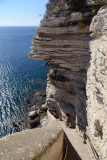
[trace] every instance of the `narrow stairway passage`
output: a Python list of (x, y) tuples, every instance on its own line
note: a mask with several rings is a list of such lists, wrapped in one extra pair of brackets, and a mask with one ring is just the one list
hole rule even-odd
[[(65, 126), (65, 122), (63, 121), (58, 121), (63, 129), (68, 139), (68, 154), (66, 158), (66, 160), (95, 160), (94, 156), (90, 147), (88, 140), (87, 139), (85, 144), (84, 142), (84, 138), (82, 134), (81, 135), (81, 131), (80, 134), (76, 129), (68, 128)], [(78, 156), (75, 155), (74, 154), (73, 150), (73, 148), (75, 152), (76, 151)], [(70, 157), (71, 155), (72, 154), (73, 157)], [(75, 156), (77, 156), (76, 157), (75, 159)], [(71, 143), (71, 147), (70, 145)]]

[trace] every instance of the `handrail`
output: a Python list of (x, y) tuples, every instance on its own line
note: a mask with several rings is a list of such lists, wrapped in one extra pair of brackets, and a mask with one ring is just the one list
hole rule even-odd
[(65, 135), (66, 142), (67, 144), (65, 154), (63, 160), (66, 160), (68, 147), (68, 142), (66, 137)]

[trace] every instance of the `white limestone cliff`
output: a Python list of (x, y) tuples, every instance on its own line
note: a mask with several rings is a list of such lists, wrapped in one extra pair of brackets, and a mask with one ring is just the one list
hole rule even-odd
[[(33, 45), (32, 49), (34, 49), (30, 54), (31, 59), (43, 59), (47, 60), (47, 64), (51, 69), (48, 75), (47, 90), (47, 97), (45, 105), (49, 107), (53, 106), (64, 116), (68, 112), (75, 118), (77, 123), (83, 128), (86, 129), (87, 124), (86, 99), (86, 92), (85, 92), (87, 76), (87, 69), (90, 57), (89, 47), (90, 35), (89, 30), (89, 26), (93, 16), (95, 15), (97, 11), (102, 5), (96, 1), (88, 1), (82, 0), (78, 1), (78, 3), (74, 0), (73, 1), (67, 0), (55, 0), (55, 1), (51, 0), (47, 6), (47, 11), (44, 18), (41, 22), (40, 28), (37, 29), (37, 36), (33, 38)], [(92, 7), (96, 8), (95, 9), (95, 13), (92, 12)]]
[(87, 75), (87, 95), (88, 99), (87, 103), (88, 109), (87, 108), (88, 118), (89, 130), (91, 139), (94, 145), (102, 160), (107, 160), (107, 6), (105, 6), (99, 10), (97, 15), (93, 18), (90, 28), (92, 39), (90, 43), (91, 57), (90, 64)]
[[(47, 96), (45, 106), (50, 107), (54, 106), (59, 113), (63, 116), (68, 112), (75, 118), (76, 122), (82, 129), (86, 130), (88, 129), (87, 133), (89, 133), (93, 144), (101, 160), (107, 160), (107, 132), (106, 128), (107, 124), (107, 80), (106, 82), (107, 77), (106, 73), (107, 69), (107, 11), (106, 7), (101, 9), (103, 2), (102, 0), (82, 0), (78, 1), (72, 0), (50, 0), (47, 6), (47, 11), (41, 23), (40, 27), (37, 31), (37, 36), (33, 38), (33, 50), (30, 54), (31, 59), (42, 59), (47, 60), (46, 64), (50, 67), (50, 71), (48, 75), (47, 88)], [(96, 14), (99, 9), (101, 10)], [(90, 32), (92, 33), (90, 38)]]

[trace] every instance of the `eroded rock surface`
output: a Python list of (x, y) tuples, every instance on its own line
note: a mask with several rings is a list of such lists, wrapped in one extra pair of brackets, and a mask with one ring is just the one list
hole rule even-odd
[[(97, 11), (100, 7), (102, 1), (84, 0), (75, 1), (67, 0), (50, 0), (47, 6), (47, 10), (46, 14), (44, 18), (41, 22), (41, 26), (37, 31), (37, 36), (33, 38), (33, 47), (31, 47), (35, 50), (30, 53), (30, 57), (33, 59), (43, 59), (47, 60), (47, 64), (51, 69), (48, 75), (47, 90), (47, 97), (45, 105), (49, 107), (53, 106), (64, 116), (68, 112), (75, 117), (77, 123), (85, 129), (87, 125), (86, 101), (86, 94), (85, 90), (86, 86), (87, 68), (90, 58), (89, 45), (90, 38), (89, 33), (89, 26), (93, 16)], [(94, 10), (92, 9), (94, 6)]]
[[(47, 60), (47, 64), (51, 69), (48, 75), (47, 90), (47, 97), (45, 105), (49, 107), (53, 106), (64, 116), (68, 112), (75, 117), (77, 123), (81, 128), (86, 129), (87, 124), (88, 128), (92, 142), (101, 160), (107, 160), (107, 128), (106, 130), (107, 122), (107, 65), (107, 10), (106, 6), (100, 10), (97, 15), (97, 12), (104, 2), (100, 0), (82, 0), (78, 1), (72, 0), (73, 1), (67, 0), (51, 0), (47, 6), (47, 10), (46, 14), (44, 18), (41, 22), (41, 26), (37, 31), (37, 36), (33, 40), (33, 47), (31, 47), (35, 50), (31, 52), (30, 55), (33, 59), (43, 59)], [(89, 32), (89, 28), (91, 22), (90, 30)], [(90, 31), (91, 31), (92, 32), (90, 37)]]
[(87, 100), (88, 108), (88, 117), (89, 127), (90, 137), (97, 151), (100, 156), (100, 159), (105, 160), (107, 160), (107, 6), (104, 6), (104, 7), (100, 9), (97, 15), (93, 18), (90, 28), (90, 30), (92, 33), (91, 35), (93, 39), (92, 40), (90, 43), (91, 55), (90, 66), (88, 71), (87, 84), (87, 90), (88, 102)]

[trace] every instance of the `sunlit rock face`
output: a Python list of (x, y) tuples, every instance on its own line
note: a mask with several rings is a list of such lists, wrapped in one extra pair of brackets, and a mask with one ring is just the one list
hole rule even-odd
[(32, 49), (34, 49), (30, 54), (31, 59), (42, 59), (47, 60), (47, 64), (50, 68), (50, 71), (48, 75), (47, 88), (47, 97), (45, 105), (49, 107), (53, 106), (64, 116), (68, 112), (75, 117), (76, 121), (81, 127), (85, 129), (87, 125), (86, 99), (86, 90), (87, 72), (87, 68), (89, 63), (90, 57), (89, 43), (90, 39), (89, 26), (93, 16), (94, 16), (101, 5), (102, 1), (84, 0), (74, 1), (76, 0), (50, 0), (49, 4), (47, 4), (47, 11), (44, 18), (41, 22), (40, 28), (38, 28), (37, 32), (37, 36), (33, 38), (33, 45)]
[(91, 33), (92, 32), (91, 37), (92, 35), (92, 40), (90, 43), (91, 57), (89, 69), (87, 75), (87, 95), (88, 99), (87, 103), (88, 107), (87, 111), (88, 113), (88, 119), (90, 136), (93, 143), (99, 155), (101, 160), (107, 160), (107, 6), (106, 6), (102, 8), (101, 8), (98, 13), (93, 19), (90, 28)]

